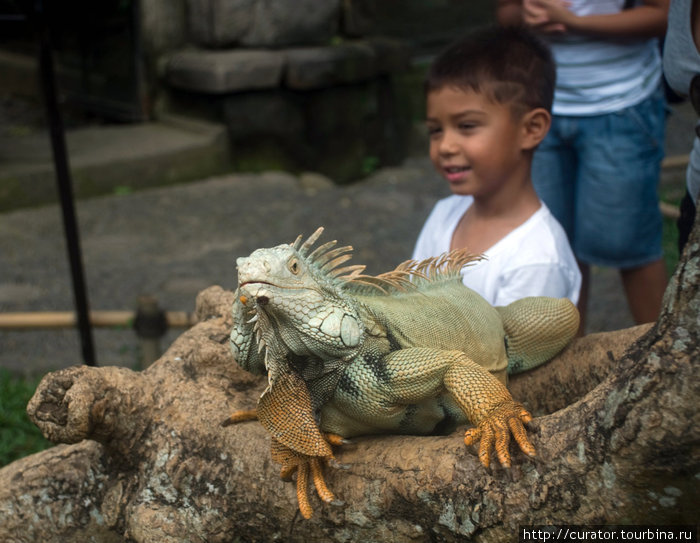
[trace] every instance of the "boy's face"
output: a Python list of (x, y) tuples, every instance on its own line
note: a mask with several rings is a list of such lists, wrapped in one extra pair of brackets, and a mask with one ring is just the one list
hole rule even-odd
[(522, 152), (523, 125), (512, 113), (510, 106), (493, 102), (481, 93), (450, 87), (446, 87), (427, 93), (427, 127), (430, 139), (430, 157), (436, 169), (448, 182), (453, 193), (478, 197), (485, 197), (501, 188), (512, 178), (520, 172), (529, 173), (529, 166)]

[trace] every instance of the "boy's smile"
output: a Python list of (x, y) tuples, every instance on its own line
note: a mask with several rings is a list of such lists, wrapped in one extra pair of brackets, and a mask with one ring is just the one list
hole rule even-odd
[(468, 166), (451, 166), (443, 165), (442, 168), (443, 172), (443, 176), (447, 179), (450, 184), (459, 184), (464, 178), (467, 172), (471, 171), (471, 168)]
[(529, 165), (522, 155), (522, 123), (514, 117), (509, 105), (496, 103), (488, 99), (483, 93), (452, 87), (445, 87), (428, 93), (427, 100), (427, 126), (430, 138), (430, 157), (436, 169), (448, 182), (452, 191), (456, 194), (479, 196), (487, 196), (500, 188), (515, 176), (529, 175)]

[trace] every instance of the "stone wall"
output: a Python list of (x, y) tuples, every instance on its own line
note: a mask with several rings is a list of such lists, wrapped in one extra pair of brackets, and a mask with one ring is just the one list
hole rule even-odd
[[(230, 134), (234, 163), (243, 170), (281, 168), (293, 170), (316, 170), (342, 182), (360, 177), (379, 165), (395, 164), (405, 156), (411, 113), (402, 105), (407, 103), (400, 95), (400, 76), (409, 68), (410, 50), (405, 41), (372, 36), (374, 0), (185, 0), (183, 21), (188, 32), (182, 45), (161, 56), (159, 72), (166, 92), (162, 108), (225, 122)], [(150, 41), (162, 41), (166, 30), (174, 26), (172, 22)], [(154, 7), (161, 0), (149, 0)]]

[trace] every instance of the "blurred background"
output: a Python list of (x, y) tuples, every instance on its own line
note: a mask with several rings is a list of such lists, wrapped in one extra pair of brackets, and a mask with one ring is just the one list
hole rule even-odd
[[(324, 239), (355, 246), (355, 263), (367, 264), (369, 273), (381, 273), (409, 258), (419, 230), (436, 200), (449, 193), (428, 162), (421, 80), (433, 55), (466, 29), (492, 21), (493, 1), (435, 0), (121, 0), (42, 2), (0, 0), (0, 317), (22, 313), (74, 311), (74, 297), (50, 130), (59, 128), (65, 139), (89, 309), (128, 312), (119, 323), (92, 328), (96, 364), (141, 368), (182, 333), (198, 292), (211, 285), (236, 288), (235, 259), (257, 248), (290, 242), (325, 225)], [(80, 337), (75, 327), (0, 325), (0, 464), (34, 449), (32, 429), (22, 411), (39, 377), (48, 371), (83, 362)], [(667, 156), (659, 194), (665, 203), (667, 268), (671, 274), (677, 261), (674, 215), (684, 189), (684, 158), (691, 146), (694, 122), (689, 103), (669, 106)], [(618, 329), (632, 324), (616, 270), (594, 269), (587, 332)], [(158, 324), (149, 344), (133, 330), (136, 308), (145, 295), (163, 312), (185, 314), (185, 323), (167, 327)], [(50, 49), (61, 127), (48, 114), (40, 60), (41, 44)]]

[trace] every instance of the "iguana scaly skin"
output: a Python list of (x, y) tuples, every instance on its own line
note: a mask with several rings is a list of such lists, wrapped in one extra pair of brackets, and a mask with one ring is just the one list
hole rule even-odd
[[(237, 259), (239, 283), (230, 345), (239, 366), (256, 374), (268, 373), (269, 385), (258, 402), (257, 417), (272, 436), (272, 458), (281, 464), (284, 479), (297, 472), (297, 494), (301, 513), (308, 518), (312, 512), (307, 492), (310, 475), (322, 500), (329, 502), (335, 500), (323, 479), (322, 466), (333, 459), (331, 446), (353, 436), (382, 433), (432, 434), (469, 421), (475, 426), (464, 434), (467, 446), (480, 439), (479, 459), (488, 467), (493, 447), (502, 466), (510, 466), (509, 431), (526, 455), (536, 454), (522, 426), (532, 418), (520, 404), (514, 402), (506, 388), (506, 374), (524, 371), (553, 357), (572, 339), (578, 327), (578, 311), (568, 299), (525, 298), (508, 306), (495, 308), (461, 282), (460, 269), (480, 258), (460, 250), (426, 261), (407, 261), (393, 271), (374, 277), (361, 274), (365, 266), (342, 266), (351, 256), (352, 247), (335, 248), (334, 240), (311, 251), (323, 229), (319, 229), (303, 244), (301, 236), (292, 244), (257, 250), (248, 257)], [(251, 413), (235, 413), (227, 423), (251, 418)]]

